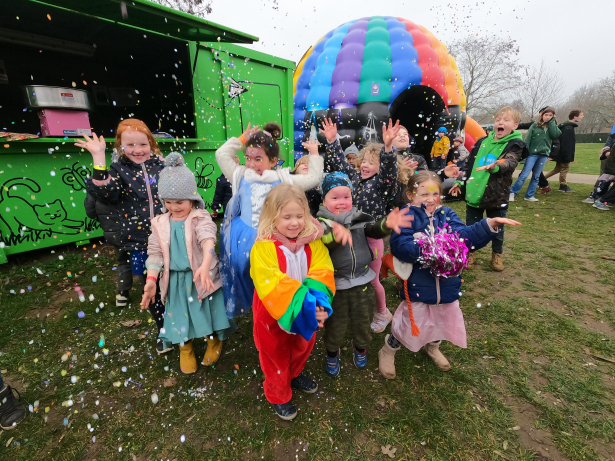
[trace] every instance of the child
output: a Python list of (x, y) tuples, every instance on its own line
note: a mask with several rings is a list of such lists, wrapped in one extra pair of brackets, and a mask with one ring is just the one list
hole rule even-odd
[(130, 260), (130, 256), (127, 251), (123, 250), (121, 246), (120, 235), (121, 227), (117, 204), (113, 204), (97, 199), (92, 188), (92, 181), (88, 180), (86, 186), (86, 197), (84, 200), (84, 208), (88, 217), (99, 222), (103, 232), (105, 240), (114, 246), (117, 263), (117, 282), (116, 307), (125, 307), (128, 303), (129, 297), (129, 293), (132, 287), (133, 277)]
[[(305, 143), (305, 145), (309, 153), (308, 155), (304, 155), (298, 159), (292, 171), (292, 174), (307, 175), (309, 171), (309, 154), (316, 155), (318, 154), (318, 142), (310, 140)], [(316, 217), (322, 202), (322, 195), (320, 189), (320, 184), (318, 186), (305, 192), (308, 202), (311, 216)]]
[(444, 127), (440, 127), (436, 133), (436, 139), (432, 147), (431, 154), (431, 160), (432, 164), (431, 168), (436, 171), (443, 169), (445, 166), (446, 155), (447, 156), (450, 149), (450, 141), (447, 135), (447, 129)]
[(453, 142), (453, 145), (449, 151), (446, 161), (447, 164), (451, 163), (457, 165), (461, 169), (465, 166), (466, 161), (470, 154), (468, 150), (464, 147), (464, 141), (462, 137), (456, 137)]
[(354, 167), (356, 165), (356, 161), (359, 154), (359, 151), (356, 145), (352, 144), (344, 150), (344, 154), (347, 162)]
[(532, 178), (528, 186), (524, 200), (532, 202), (540, 201), (534, 197), (539, 180), (540, 175), (546, 163), (551, 150), (552, 140), (558, 138), (561, 134), (555, 119), (555, 108), (548, 106), (541, 111), (538, 121), (531, 125), (526, 135), (525, 140), (529, 153), (522, 171), (512, 187), (510, 192), (509, 201), (513, 202), (531, 172)]
[[(113, 204), (117, 203), (120, 223), (120, 248), (130, 254), (132, 273), (139, 276), (145, 287), (145, 262), (148, 238), (151, 232), (150, 222), (156, 216), (162, 213), (162, 204), (158, 197), (158, 179), (163, 163), (157, 143), (148, 127), (142, 121), (135, 119), (125, 119), (117, 127), (114, 148), (121, 156), (107, 168), (105, 154), (105, 142), (103, 136), (97, 137), (94, 132), (91, 140), (87, 135), (83, 140), (76, 140), (75, 145), (89, 151), (93, 159), (92, 192), (96, 199)], [(163, 327), (163, 308), (161, 303), (157, 300), (149, 305), (149, 310), (159, 330)], [(157, 351), (159, 355), (172, 350), (173, 345), (158, 338)]]
[(393, 140), (393, 146), (397, 151), (398, 156), (402, 155), (409, 158), (418, 163), (417, 170), (427, 169), (427, 164), (423, 156), (413, 153), (413, 148), (416, 144), (414, 139), (409, 134), (408, 129), (401, 125), (396, 137)]
[(463, 315), (458, 300), (460, 296), (461, 280), (459, 276), (445, 278), (432, 275), (430, 269), (422, 267), (417, 263), (422, 252), (416, 238), (421, 234), (436, 232), (446, 228), (453, 232), (458, 232), (468, 248), (479, 248), (487, 244), (497, 233), (497, 226), (505, 224), (516, 225), (520, 223), (504, 218), (488, 218), (466, 227), (452, 209), (440, 205), (441, 179), (430, 171), (421, 171), (410, 178), (407, 188), (410, 202), (407, 209), (413, 218), (412, 227), (403, 229), (399, 235), (393, 234), (391, 238), (391, 247), (394, 258), (393, 264), (399, 277), (405, 281), (401, 295), (404, 300), (396, 310), (392, 323), (391, 334), (386, 336), (384, 345), (379, 352), (379, 370), (385, 378), (392, 379), (396, 377), (394, 361), (395, 354), (402, 344), (412, 351), (417, 352), (423, 347), (428, 355), (433, 359), (437, 367), (444, 371), (450, 370), (450, 363), (438, 348), (443, 339), (463, 348), (467, 347)]
[(272, 189), (265, 199), (260, 216), (257, 239), (250, 253), (251, 267), (250, 272), (256, 289), (253, 298), (254, 338), (265, 380), (263, 385), (265, 396), (281, 419), (292, 420), (298, 412), (291, 401), (293, 387), (307, 393), (315, 393), (319, 386), (302, 372), (315, 342), (316, 332), (332, 312), (331, 302), (336, 290), (333, 275), (333, 267), (327, 250), (320, 239), (323, 231), (318, 222), (310, 216), (306, 197), (299, 185), (281, 184)]
[(194, 175), (185, 165), (184, 159), (180, 153), (172, 153), (165, 159), (165, 167), (161, 172), (158, 186), (159, 196), (163, 200), (166, 212), (152, 220), (152, 232), (149, 238), (147, 266), (147, 280), (141, 305), (142, 310), (153, 301), (156, 293), (158, 275), (162, 272), (159, 285), (161, 302), (165, 304), (165, 318), (161, 337), (171, 343), (180, 345), (180, 368), (184, 374), (196, 373), (197, 365), (192, 339), (205, 336), (208, 345), (202, 364), (213, 365), (220, 356), (223, 340), (227, 339), (237, 328), (233, 320), (226, 316), (217, 259), (214, 252), (217, 229), (205, 207), (203, 200), (198, 191)]
[[(232, 318), (248, 313), (252, 305), (254, 290), (254, 285), (250, 276), (250, 252), (255, 240), (262, 206), (266, 196), (271, 189), (281, 183), (293, 183), (305, 190), (309, 190), (317, 186), (323, 173), (323, 158), (316, 154), (308, 157), (308, 174), (291, 176), (289, 167), (272, 170), (278, 162), (280, 148), (277, 141), (281, 134), (281, 127), (275, 123), (268, 123), (261, 131), (257, 127), (251, 128), (249, 123), (247, 130), (238, 138), (233, 137), (216, 151), (216, 159), (222, 171), (232, 184), (233, 196), (227, 207), (221, 231), (221, 272), (227, 315)], [(246, 149), (245, 156), (246, 162), (245, 166), (237, 165), (234, 159), (238, 151)]]
[[(519, 112), (510, 107), (504, 107), (496, 114), (493, 131), (486, 137), (479, 139), (474, 146), (461, 175), (461, 179), (457, 181), (450, 191), (451, 195), (456, 196), (460, 193), (461, 187), (465, 187), (466, 193), (466, 224), (470, 226), (482, 220), (485, 213), (490, 218), (506, 217), (508, 209), (508, 200), (512, 179), (512, 175), (519, 161), (529, 155), (525, 144), (520, 133), (516, 129), (522, 117)], [(504, 237), (504, 229), (502, 225), (492, 243), (492, 255), (491, 268), (496, 271), (502, 271), (504, 267), (502, 258)], [(472, 269), (475, 264), (475, 252), (469, 253), (467, 268)]]
[(612, 153), (612, 148), (605, 148), (602, 154), (606, 159), (603, 172), (598, 179), (598, 183), (589, 197), (582, 202), (585, 203), (593, 203), (594, 207), (602, 211), (608, 211), (610, 207), (609, 203), (613, 203), (615, 200), (615, 186), (612, 186), (610, 192), (608, 187), (615, 183), (615, 157)]
[[(223, 173), (217, 178), (216, 182), (216, 186), (212, 203), (211, 207), (212, 211), (211, 215), (214, 219), (218, 217), (219, 213), (222, 209), (226, 210), (227, 205), (230, 200), (232, 196), (232, 188), (231, 184)], [(239, 156), (235, 156), (234, 160), (238, 166), (240, 162)]]
[[(325, 323), (326, 371), (330, 376), (337, 376), (340, 370), (339, 361), (341, 347), (349, 320), (351, 324), (355, 366), (362, 370), (366, 365), (366, 349), (371, 341), (370, 319), (373, 314), (375, 302), (374, 290), (371, 281), (378, 277), (378, 273), (373, 271), (370, 264), (374, 257), (368, 243), (368, 238), (381, 239), (393, 230), (399, 232), (399, 228), (410, 224), (410, 219), (404, 216), (396, 209), (385, 218), (375, 221), (372, 217), (353, 206), (353, 184), (345, 174), (338, 172), (327, 174), (322, 184), (324, 200), (318, 215), (325, 228), (325, 234), (322, 239), (329, 249), (335, 272), (335, 284), (337, 292), (332, 305), (334, 313)], [(342, 246), (333, 240), (330, 232), (332, 221), (343, 225), (352, 236), (352, 245)]]
[(566, 179), (569, 168), (571, 162), (574, 162), (576, 140), (575, 133), (575, 129), (580, 121), (584, 118), (583, 110), (575, 109), (570, 112), (568, 121), (561, 124), (557, 127), (561, 130), (561, 134), (559, 138), (560, 147), (559, 152), (559, 157), (556, 162), (556, 166), (550, 172), (545, 174), (544, 177), (548, 178), (558, 173), (560, 185), (559, 191), (564, 192), (575, 192), (566, 184)]
[[(338, 171), (346, 174), (352, 183), (352, 199), (359, 210), (370, 215), (378, 222), (384, 218), (396, 194), (398, 169), (397, 164), (397, 157), (392, 148), (393, 140), (398, 134), (400, 129), (399, 120), (394, 126), (389, 119), (389, 126), (383, 125), (383, 133), (384, 145), (370, 143), (362, 148), (356, 169), (346, 162), (337, 135), (337, 126), (329, 119), (324, 119), (323, 129), (319, 131), (324, 134), (327, 140), (326, 171), (331, 172)], [(386, 305), (385, 291), (378, 277), (374, 277), (371, 283), (376, 292), (376, 310), (371, 327), (373, 332), (378, 333), (383, 331), (391, 320), (392, 316)], [(367, 239), (374, 258), (369, 264), (371, 268), (377, 275), (380, 271), (384, 249), (383, 238)]]

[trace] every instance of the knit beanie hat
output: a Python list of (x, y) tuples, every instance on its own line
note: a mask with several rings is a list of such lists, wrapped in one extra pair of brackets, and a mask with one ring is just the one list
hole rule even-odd
[(322, 183), (322, 193), (323, 199), (329, 191), (334, 188), (340, 186), (346, 186), (353, 190), (352, 184), (350, 180), (346, 174), (339, 172), (334, 172), (326, 175)]
[(447, 133), (447, 129), (445, 127), (442, 127), (438, 128), (437, 132), (441, 132), (446, 134)]
[(344, 155), (346, 156), (350, 154), (354, 154), (358, 156), (359, 155), (359, 151), (356, 145), (352, 144), (344, 150)]
[(186, 167), (184, 159), (180, 153), (173, 152), (165, 158), (165, 166), (159, 174), (158, 191), (159, 197), (163, 200), (193, 200), (196, 208), (205, 209), (204, 201), (198, 191), (196, 181), (194, 174), (190, 169)]

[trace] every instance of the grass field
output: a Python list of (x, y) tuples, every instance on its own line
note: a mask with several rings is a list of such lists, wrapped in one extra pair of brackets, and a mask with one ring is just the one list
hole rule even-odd
[[(460, 303), (467, 323), (468, 349), (463, 350), (446, 343), (442, 348), (454, 368), (448, 373), (439, 372), (425, 355), (404, 350), (397, 354), (397, 380), (387, 381), (378, 374), (376, 355), (386, 334), (375, 335), (368, 353), (368, 369), (360, 371), (353, 367), (350, 342), (342, 352), (342, 373), (337, 380), (325, 375), (324, 346), (320, 337), (305, 369), (320, 385), (317, 395), (294, 395), (300, 413), (294, 422), (279, 421), (264, 398), (257, 352), (253, 343), (250, 318), (239, 319), (240, 330), (226, 343), (220, 363), (187, 377), (180, 373), (177, 351), (160, 358), (155, 355), (154, 324), (137, 308), (138, 290), (131, 292), (132, 307), (120, 310), (114, 306), (114, 258), (108, 247), (66, 249), (23, 256), (0, 268), (0, 368), (7, 381), (21, 391), (22, 399), (34, 408), (15, 430), (0, 432), (0, 460), (257, 460), (386, 460), (615, 460), (615, 261), (600, 259), (605, 255), (613, 257), (613, 212), (601, 212), (580, 202), (591, 190), (591, 186), (574, 184), (577, 194), (548, 194), (541, 203), (515, 202), (508, 215), (524, 225), (506, 232), (504, 273), (489, 270), (490, 249), (479, 251), (478, 268), (465, 273)], [(393, 277), (385, 282), (390, 309), (398, 306)], [(74, 290), (75, 282), (81, 286), (87, 300), (80, 303)], [(128, 328), (121, 323), (139, 319), (142, 324)], [(464, 204), (456, 203), (452, 206), (464, 218)], [(196, 341), (198, 355), (203, 352), (203, 342)]]
[[(600, 143), (577, 143), (575, 149), (575, 161), (570, 166), (570, 173), (581, 174), (599, 175), (600, 169), (600, 165), (599, 154), (604, 144)], [(555, 162), (548, 162), (543, 170), (547, 172), (551, 170), (555, 167)], [(517, 169), (522, 169), (523, 165), (519, 165)]]

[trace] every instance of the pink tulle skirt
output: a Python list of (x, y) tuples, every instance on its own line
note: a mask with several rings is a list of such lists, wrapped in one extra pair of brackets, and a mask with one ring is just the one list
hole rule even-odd
[(462, 348), (467, 348), (466, 333), (463, 315), (458, 300), (452, 303), (436, 305), (429, 305), (419, 302), (412, 303), (415, 324), (419, 327), (420, 332), (419, 336), (412, 336), (412, 331), (407, 304), (404, 300), (397, 309), (393, 317), (391, 330), (396, 339), (411, 351), (417, 352), (427, 343), (440, 340), (448, 341)]

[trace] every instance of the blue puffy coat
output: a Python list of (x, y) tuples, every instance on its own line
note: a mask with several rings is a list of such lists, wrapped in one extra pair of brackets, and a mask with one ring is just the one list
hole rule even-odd
[[(421, 268), (417, 260), (420, 255), (420, 248), (414, 238), (415, 233), (426, 233), (426, 229), (430, 226), (430, 220), (424, 206), (419, 207), (407, 205), (411, 210), (407, 213), (414, 216), (412, 227), (402, 229), (401, 234), (393, 233), (390, 242), (392, 254), (401, 261), (414, 264), (412, 273), (408, 282), (408, 290), (411, 302), (420, 302), (431, 305), (449, 303), (458, 300), (460, 296), (461, 277), (439, 278), (434, 277), (428, 268)], [(476, 250), (486, 246), (498, 233), (493, 232), (487, 223), (487, 218), (471, 226), (466, 226), (452, 209), (441, 206), (434, 211), (433, 224), (436, 229), (443, 228), (445, 223), (449, 225), (452, 231), (459, 233), (460, 237), (466, 239), (466, 244), (469, 249)], [(400, 296), (405, 300), (405, 296), (402, 291)]]

